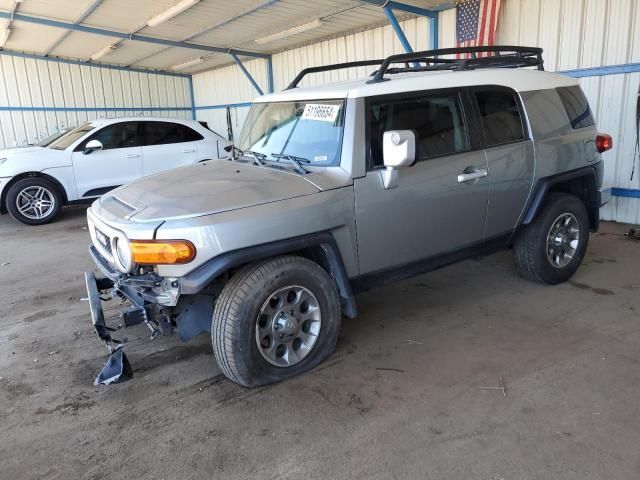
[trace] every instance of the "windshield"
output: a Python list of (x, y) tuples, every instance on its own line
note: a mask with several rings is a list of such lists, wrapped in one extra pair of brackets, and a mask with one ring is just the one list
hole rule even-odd
[(51, 143), (48, 147), (54, 149), (63, 150), (67, 148), (81, 138), (87, 133), (95, 129), (96, 127), (90, 123), (87, 123), (70, 131)]
[(243, 128), (237, 145), (241, 150), (261, 153), (272, 159), (284, 156), (291, 156), (308, 160), (310, 166), (323, 166), (338, 165), (340, 158), (344, 118), (344, 100), (316, 100), (312, 101), (258, 103), (253, 105)]
[(48, 146), (50, 144), (54, 141), (72, 130), (72, 128), (71, 127), (60, 130), (55, 133), (36, 143), (35, 142), (35, 146), (44, 147)]

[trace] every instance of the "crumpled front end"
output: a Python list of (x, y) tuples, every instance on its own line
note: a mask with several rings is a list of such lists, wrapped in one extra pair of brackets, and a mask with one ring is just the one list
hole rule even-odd
[[(197, 295), (181, 296), (179, 282), (174, 278), (166, 278), (159, 275), (152, 266), (127, 265), (126, 259), (120, 258), (121, 254), (118, 242), (129, 241), (122, 231), (102, 221), (89, 208), (88, 215), (88, 227), (93, 244), (89, 249), (89, 253), (101, 275), (97, 276), (92, 272), (85, 272), (85, 280), (90, 308), (92, 322), (98, 336), (105, 344), (110, 355), (101, 373), (96, 379), (95, 384), (107, 384), (121, 381), (133, 374), (123, 350), (128, 338), (117, 334), (119, 326), (127, 328), (143, 324), (148, 328), (150, 341), (161, 335), (169, 335), (177, 331), (181, 339), (185, 341), (204, 331), (209, 331), (213, 306), (213, 297), (208, 295)], [(104, 317), (103, 302), (113, 301), (122, 303), (123, 307), (116, 322), (110, 322)]]

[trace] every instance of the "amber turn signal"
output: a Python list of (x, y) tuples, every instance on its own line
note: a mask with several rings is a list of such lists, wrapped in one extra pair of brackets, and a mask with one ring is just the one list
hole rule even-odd
[(195, 258), (196, 252), (195, 246), (190, 242), (186, 240), (132, 240), (130, 245), (133, 262), (137, 264), (149, 264), (153, 265), (160, 264), (182, 264), (190, 262)]

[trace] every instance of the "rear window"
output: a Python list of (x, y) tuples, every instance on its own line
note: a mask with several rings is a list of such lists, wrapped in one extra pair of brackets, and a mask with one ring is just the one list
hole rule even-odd
[(485, 139), (486, 143), (488, 147), (515, 142), (525, 139), (525, 136), (520, 111), (515, 96), (512, 92), (497, 90), (492, 90), (488, 91), (479, 91), (475, 94), (482, 121)]
[(587, 99), (582, 90), (579, 86), (572, 86), (570, 87), (559, 87), (556, 90), (559, 95), (566, 112), (568, 116), (573, 129), (578, 129), (588, 127), (595, 124)]

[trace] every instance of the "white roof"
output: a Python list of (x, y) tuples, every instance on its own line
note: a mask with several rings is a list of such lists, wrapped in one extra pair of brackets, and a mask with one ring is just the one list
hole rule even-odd
[(338, 82), (311, 87), (297, 88), (263, 96), (255, 99), (255, 103), (294, 100), (305, 100), (339, 98), (356, 98), (415, 91), (481, 85), (495, 85), (509, 87), (519, 92), (576, 85), (579, 83), (573, 78), (554, 73), (528, 69), (484, 68), (483, 69), (458, 71), (449, 70), (385, 75), (386, 81), (368, 84), (369, 77), (362, 79)]

